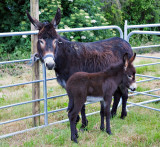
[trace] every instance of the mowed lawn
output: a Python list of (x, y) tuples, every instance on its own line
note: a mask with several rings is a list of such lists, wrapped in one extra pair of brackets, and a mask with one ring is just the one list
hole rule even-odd
[[(145, 108), (139, 107), (132, 107), (128, 108), (129, 111), (127, 116), (124, 120), (120, 119), (121, 107), (119, 107), (117, 115), (111, 120), (111, 127), (113, 135), (109, 135), (105, 132), (100, 131), (100, 117), (99, 113), (91, 116), (87, 117), (89, 122), (87, 130), (88, 131), (82, 132), (79, 131), (79, 136), (78, 140), (79, 144), (76, 144), (70, 141), (70, 131), (69, 122), (62, 123), (49, 126), (48, 127), (31, 131), (14, 136), (2, 139), (0, 139), (0, 146), (34, 146), (35, 147), (44, 146), (98, 146), (96, 147), (103, 146), (113, 146), (117, 147), (122, 146), (140, 146), (148, 147), (146, 146), (156, 147), (160, 146), (160, 112), (151, 110)], [(0, 72), (0, 86), (3, 85), (18, 83), (29, 81), (32, 79), (31, 74), (31, 68), (22, 64), (14, 64), (16, 65), (3, 66)], [(31, 85), (24, 85), (16, 87), (0, 89), (0, 106), (2, 106), (17, 103), (31, 100), (32, 94), (32, 89)], [(27, 116), (32, 115), (32, 104), (25, 104), (27, 105), (18, 106), (11, 108), (4, 109), (0, 109), (0, 121), (2, 122)], [(0, 126), (0, 135), (2, 135), (13, 132), (33, 127), (32, 126), (32, 119), (29, 119), (21, 121), (15, 122), (3, 125)], [(62, 108), (67, 107), (68, 103), (68, 96), (59, 98), (53, 99), (48, 100), (48, 111)], [(137, 68), (137, 73), (142, 74), (153, 76), (160, 77), (160, 65), (149, 66), (141, 67)], [(65, 90), (60, 87), (55, 80), (47, 82), (48, 92), (48, 97), (60, 94), (66, 93)], [(137, 90), (140, 92), (160, 88), (160, 80), (148, 81), (150, 82), (139, 83)], [(60, 112), (49, 114), (49, 124), (63, 119), (67, 119), (67, 114), (66, 110)], [(139, 102), (148, 100), (156, 98), (140, 95), (129, 97), (128, 101), (133, 102)], [(135, 65), (150, 63), (159, 62), (160, 60), (148, 59), (136, 57)], [(94, 103), (96, 104), (87, 105), (86, 108), (87, 113), (89, 113), (100, 110), (100, 103)], [(160, 109), (160, 102), (153, 103), (147, 104), (145, 105), (159, 109)], [(47, 71), (47, 77), (50, 78), (54, 77), (54, 71)], [(160, 53), (156, 53), (152, 54), (144, 54), (151, 56), (156, 56), (160, 57)], [(41, 113), (45, 112), (44, 111), (44, 104), (45, 103), (41, 102)], [(160, 91), (158, 91), (149, 93), (160, 96)], [(146, 79), (141, 77), (136, 77), (137, 81), (140, 81)], [(42, 126), (44, 123), (44, 118), (42, 115), (40, 120)], [(81, 123), (79, 121), (77, 127), (80, 128)], [(43, 89), (41, 92), (41, 98), (43, 98)], [(43, 88), (43, 84), (41, 82), (41, 89)]]

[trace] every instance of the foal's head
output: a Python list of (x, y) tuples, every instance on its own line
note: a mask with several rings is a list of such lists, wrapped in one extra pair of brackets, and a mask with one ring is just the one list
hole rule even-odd
[(39, 29), (37, 45), (38, 56), (39, 56), (41, 61), (45, 63), (46, 67), (50, 70), (54, 68), (55, 66), (55, 53), (58, 46), (58, 40), (59, 36), (56, 31), (56, 26), (60, 23), (61, 17), (61, 12), (59, 7), (57, 10), (57, 12), (54, 18), (50, 23), (48, 22), (44, 22), (42, 23), (40, 22), (36, 19), (30, 16), (28, 12), (27, 11), (27, 15), (30, 21), (35, 27), (38, 31)]
[(133, 65), (133, 61), (135, 60), (136, 54), (135, 52), (134, 54), (128, 61), (128, 56), (124, 56), (125, 63), (124, 68), (123, 81), (123, 85), (125, 85), (125, 86), (133, 91), (135, 91), (137, 87), (135, 79), (135, 75), (136, 71), (134, 66)]

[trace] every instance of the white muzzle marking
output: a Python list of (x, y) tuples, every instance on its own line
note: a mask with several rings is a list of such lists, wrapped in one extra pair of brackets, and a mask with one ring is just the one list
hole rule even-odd
[(55, 63), (52, 57), (48, 57), (44, 59), (45, 66), (47, 64), (55, 64)]
[(51, 70), (55, 67), (55, 63), (53, 54), (46, 54), (44, 57), (44, 62), (46, 67), (50, 70)]
[(136, 82), (135, 82), (131, 84), (129, 88), (132, 90), (134, 90), (138, 87), (137, 86)]

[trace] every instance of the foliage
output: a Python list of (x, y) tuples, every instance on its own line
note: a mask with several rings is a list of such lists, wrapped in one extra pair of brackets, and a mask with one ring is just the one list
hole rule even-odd
[[(72, 1), (70, 0), (70, 3), (66, 2), (68, 1), (63, 2), (63, 12), (65, 16), (63, 17), (61, 22), (59, 26), (59, 28), (66, 28), (64, 29), (71, 28), (92, 27), (97, 26), (104, 26), (108, 25), (108, 23), (104, 16), (103, 11), (102, 13), (101, 7), (105, 5), (98, 0), (87, 0), (89, 1), (83, 0), (76, 0)], [(106, 31), (103, 30), (99, 31), (92, 31), (78, 32), (68, 33), (64, 33), (62, 34), (73, 41), (76, 41), (89, 42), (104, 39), (108, 38), (115, 35), (113, 31)], [(70, 14), (67, 13), (69, 10)]]
[[(126, 19), (129, 22), (127, 23), (132, 25), (145, 24), (150, 24), (159, 23), (160, 21), (160, 1), (158, 0), (111, 0), (113, 1), (106, 0), (102, 0), (105, 2), (105, 6), (103, 9), (105, 14), (105, 18), (108, 20), (109, 24), (119, 25), (123, 30), (124, 27), (124, 23)], [(156, 37), (149, 35), (134, 35), (136, 36), (132, 36), (132, 37), (130, 40), (131, 45), (136, 46), (141, 46), (141, 44), (144, 44), (148, 42), (152, 42), (156, 40), (158, 38), (159, 41), (159, 37), (156, 36)], [(144, 31), (159, 31), (159, 28), (158, 28), (152, 27), (154, 28), (143, 28)], [(131, 30), (131, 29), (128, 32), (128, 34)], [(142, 27), (141, 29), (139, 30), (142, 30)]]
[[(72, 0), (67, 1), (61, 0), (40, 0), (39, 4), (41, 5), (39, 7), (40, 21), (51, 21), (56, 13), (57, 7), (60, 7), (62, 12), (62, 19), (59, 28), (65, 28), (90, 27), (104, 25), (108, 25), (107, 21), (104, 17), (104, 15), (100, 7), (104, 5), (98, 0), (93, 0), (95, 1), (89, 0), (90, 1), (80, 0), (81, 1), (76, 0), (72, 1)], [(28, 11), (29, 9), (29, 0), (23, 0), (19, 1), (17, 0), (15, 1), (10, 0), (2, 2), (1, 1), (0, 9), (2, 10), (3, 8), (3, 17), (0, 18), (1, 22), (1, 32), (9, 32), (22, 31), (26, 31), (30, 30), (30, 23), (25, 13), (27, 9)], [(29, 54), (25, 54), (29, 52), (30, 52), (30, 36), (22, 35), (24, 36), (20, 36), (0, 38), (1, 43), (0, 46), (0, 54), (3, 54), (3, 57), (1, 56), (0, 55), (1, 61), (5, 55), (8, 59), (14, 57), (20, 58), (19, 57), (23, 58), (28, 57), (29, 57)], [(107, 38), (107, 36), (109, 37), (114, 35), (112, 30), (110, 34), (109, 31), (93, 31), (91, 32), (87, 32), (65, 33), (60, 34), (65, 36), (73, 41), (93, 41)], [(8, 53), (13, 53), (13, 54), (8, 57)], [(12, 24), (11, 22), (10, 20), (12, 20)]]
[[(28, 0), (14, 0), (16, 1), (9, 0), (5, 0), (7, 1), (0, 2), (0, 9), (2, 12), (2, 17), (0, 17), (0, 21), (2, 22), (0, 25), (0, 32), (16, 32), (26, 31), (30, 30), (30, 23), (26, 15), (26, 10), (30, 11), (30, 1)], [(0, 46), (0, 54), (3, 54), (3, 56), (0, 56), (0, 60), (3, 60), (3, 58), (8, 59), (8, 60), (14, 58), (14, 59), (25, 58), (29, 58), (30, 56), (31, 45), (30, 41), (31, 37), (30, 36), (22, 35), (24, 36), (20, 36), (6, 37), (0, 38), (1, 43)], [(60, 2), (52, 0), (40, 0), (40, 11), (44, 12), (41, 14), (40, 15), (40, 19), (44, 20), (48, 19), (49, 14), (50, 14), (54, 12), (55, 13), (58, 6), (60, 7)]]
[[(58, 27), (60, 29), (74, 28), (85, 27), (102, 26), (111, 25), (119, 25), (123, 29), (124, 24), (124, 20), (128, 20), (129, 24), (138, 24), (159, 23), (159, 19), (160, 13), (159, 9), (160, 7), (160, 1), (156, 0), (102, 0), (55, 0), (40, 0), (39, 3), (40, 17), (39, 15), (40, 21), (51, 21), (56, 13), (57, 7), (60, 7), (62, 12), (62, 18), (60, 23)], [(1, 20), (0, 28), (0, 32), (15, 32), (26, 31), (30, 30), (30, 23), (26, 15), (26, 10), (30, 9), (30, 0), (6, 0), (4, 1), (0, 0), (0, 9), (1, 13), (0, 22)], [(0, 38), (0, 60), (6, 59), (17, 58), (25, 58), (30, 56), (30, 36), (22, 36), (6, 37)], [(65, 36), (69, 39), (73, 41), (91, 42), (92, 41), (104, 39), (115, 36), (117, 31), (109, 30), (100, 30), (98, 31), (89, 31), (66, 33), (60, 34)], [(144, 40), (141, 39), (143, 37), (135, 38), (135, 44), (140, 44), (141, 41), (152, 41), (152, 37), (146, 36)]]
[(160, 6), (160, 2), (156, 0), (128, 0), (126, 4), (124, 5), (123, 6), (123, 23), (125, 19), (126, 20), (127, 20), (132, 24), (147, 24), (151, 23), (155, 22), (153, 23), (157, 23), (159, 22), (159, 18), (160, 12), (156, 11), (160, 8), (157, 6)]
[[(29, 0), (17, 0), (13, 1), (11, 0), (7, 0), (5, 1), (1, 1), (0, 4), (1, 17), (0, 18), (1, 23), (0, 26), (0, 32), (13, 32), (22, 31), (26, 31), (29, 29), (29, 25), (25, 22), (26, 19), (25, 12), (28, 8), (29, 10)], [(8, 57), (8, 53), (12, 54), (10, 55), (16, 57), (16, 56), (21, 57), (22, 55), (22, 58), (26, 57), (26, 56), (30, 50), (29, 37), (26, 40), (26, 36), (15, 36), (13, 37), (6, 37), (0, 38), (0, 43), (1, 41), (0, 48), (0, 54), (3, 54), (3, 56), (0, 56), (0, 59), (2, 59), (2, 57), (6, 56), (7, 58), (11, 58), (9, 57)]]
[(120, 25), (121, 25), (122, 21), (123, 21), (122, 18), (123, 17), (122, 14), (122, 8), (121, 4), (119, 0), (111, 0), (113, 1), (104, 0), (104, 4), (105, 6), (103, 8), (104, 14), (105, 12), (105, 17), (109, 22), (109, 24)]
[(127, 19), (129, 23), (134, 25), (135, 24), (144, 24), (155, 23), (159, 23), (159, 19), (160, 13), (159, 9), (160, 5), (160, 1), (158, 0), (111, 0), (113, 1), (104, 0), (105, 6), (103, 9), (105, 12), (105, 16), (108, 21), (112, 24), (119, 25), (123, 28), (125, 19), (126, 21)]

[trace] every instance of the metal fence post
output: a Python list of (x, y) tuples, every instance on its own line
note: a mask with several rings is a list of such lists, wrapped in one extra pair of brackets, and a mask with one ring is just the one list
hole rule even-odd
[(43, 68), (43, 89), (44, 103), (44, 115), (45, 113), (44, 118), (45, 123), (44, 121), (44, 123), (47, 127), (48, 123), (48, 116), (47, 103), (47, 87), (46, 74), (46, 68), (44, 63), (42, 64)]
[(124, 31), (124, 40), (128, 41), (127, 40), (127, 20), (125, 20)]

